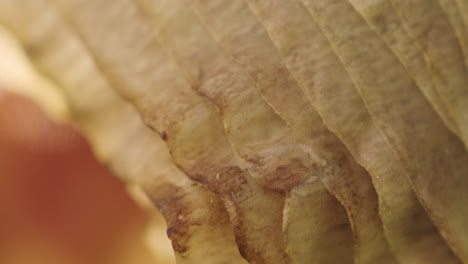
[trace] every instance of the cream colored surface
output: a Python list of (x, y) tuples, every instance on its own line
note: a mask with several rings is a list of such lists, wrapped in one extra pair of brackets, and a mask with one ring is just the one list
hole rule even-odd
[[(17, 47), (19, 42), (32, 63), (10, 63), (27, 60), (24, 55), (7, 54), (0, 64), (0, 80), (7, 80), (10, 88), (33, 97), (54, 116), (75, 119), (88, 137), (97, 155), (122, 179), (141, 187), (164, 216), (178, 263), (413, 263), (418, 264), (459, 263), (468, 261), (468, 209), (467, 105), (468, 78), (466, 60), (467, 26), (464, 0), (203, 0), (0, 0), (0, 21), (20, 42), (0, 41), (0, 45)], [(123, 252), (120, 261), (131, 262), (143, 251)], [(158, 219), (151, 231), (159, 236), (165, 232)], [(150, 242), (153, 248), (168, 248), (158, 241)], [(44, 89), (29, 90), (31, 81)]]

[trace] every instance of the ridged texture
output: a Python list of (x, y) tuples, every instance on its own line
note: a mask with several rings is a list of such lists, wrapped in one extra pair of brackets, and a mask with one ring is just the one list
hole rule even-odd
[(78, 122), (98, 155), (122, 179), (140, 185), (165, 217), (178, 263), (255, 263), (259, 264), (318, 263), (389, 263), (413, 264), (468, 263), (468, 93), (468, 9), (463, 0), (94, 0), (0, 0), (0, 23), (17, 37), (39, 74), (52, 81), (63, 91), (74, 120)]

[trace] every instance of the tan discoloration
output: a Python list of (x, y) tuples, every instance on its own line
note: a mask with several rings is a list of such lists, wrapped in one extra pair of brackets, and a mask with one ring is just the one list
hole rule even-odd
[[(151, 25), (132, 1), (122, 0), (110, 2), (106, 0), (87, 2), (68, 0), (54, 1), (79, 32), (106, 76), (112, 82), (112, 86), (122, 96), (133, 102), (145, 121), (152, 125), (159, 131), (165, 131), (169, 136), (166, 141), (174, 161), (190, 178), (201, 177), (200, 181), (218, 194), (227, 208), (236, 231), (236, 237), (247, 237), (248, 244), (239, 246), (253, 248), (257, 247), (255, 241), (260, 239), (257, 234), (261, 232), (266, 237), (270, 237), (265, 245), (260, 245), (263, 252), (277, 252), (270, 247), (282, 241), (280, 230), (274, 231), (280, 222), (283, 199), (274, 192), (260, 191), (251, 191), (256, 188), (254, 181), (240, 188), (243, 196), (247, 202), (239, 203), (229, 200), (229, 194), (218, 191), (215, 173), (229, 167), (238, 167), (239, 163), (229, 145), (219, 116), (214, 108), (193, 92), (172, 60), (159, 45)], [(250, 204), (265, 208), (270, 214), (263, 214)], [(242, 174), (235, 177), (246, 178), (251, 177), (242, 169)], [(94, 20), (96, 16), (100, 17), (102, 23), (95, 25)], [(108, 34), (108, 25), (112, 25), (112, 34)], [(106, 10), (106, 16), (101, 16), (101, 10)], [(263, 256), (251, 256), (261, 260)], [(123, 54), (117, 50), (127, 50)]]
[[(460, 263), (439, 235), (439, 231), (463, 261), (468, 259), (466, 219), (468, 156), (463, 145), (444, 125), (461, 138), (465, 138), (464, 123), (466, 67), (461, 56), (465, 43), (465, 14), (458, 9), (463, 1), (433, 0), (246, 0), (255, 17), (243, 1), (186, 0), (196, 12), (198, 19), (184, 0), (141, 1), (149, 18), (133, 0), (51, 0), (64, 14), (59, 14), (42, 0), (5, 0), (0, 3), (0, 20), (16, 34), (35, 66), (46, 76), (61, 86), (72, 114), (88, 137), (98, 157), (123, 179), (141, 185), (167, 219), (167, 232), (172, 241), (178, 263), (245, 263), (241, 255), (253, 263), (351, 263), (353, 239), (356, 243), (356, 263), (392, 263), (381, 230), (379, 216), (383, 219), (384, 233), (400, 263)], [(354, 161), (346, 147), (372, 177), (378, 198), (365, 170)], [(124, 99), (135, 105), (136, 111)], [(120, 96), (115, 95), (108, 82)]]
[(391, 0), (398, 12), (408, 33), (422, 50), (434, 80), (437, 91), (460, 132), (459, 135), (465, 144), (468, 148), (468, 88), (468, 73), (467, 66), (464, 61), (463, 52), (455, 31), (452, 27), (448, 18), (437, 0)]
[(346, 145), (357, 161), (369, 171), (379, 197), (379, 212), (383, 222), (385, 234), (398, 258), (401, 262), (420, 263), (438, 263), (454, 258), (423, 209), (414, 193), (406, 176), (406, 172), (388, 144), (375, 125), (360, 97), (354, 90), (354, 85), (348, 74), (325, 38), (304, 7), (299, 1), (248, 1), (249, 5), (263, 24), (285, 61), (286, 65), (303, 90), (305, 95), (314, 107), (320, 114), (328, 128), (335, 133)]
[(407, 32), (396, 10), (391, 2), (386, 0), (350, 0), (354, 7), (363, 17), (366, 21), (376, 32), (395, 54), (411, 76), (447, 126), (451, 131), (459, 135), (460, 133), (455, 123), (442, 99), (433, 83), (433, 79), (426, 64), (422, 51)]
[[(72, 114), (79, 113), (74, 116), (89, 139), (99, 157), (111, 167), (116, 174), (128, 181), (136, 183), (142, 186), (165, 217), (171, 229), (171, 238), (178, 263), (219, 263), (227, 257), (230, 263), (245, 263), (239, 254), (234, 239), (228, 216), (221, 201), (211, 192), (199, 184), (192, 182), (173, 165), (166, 147), (157, 134), (147, 129), (134, 109), (115, 95), (94, 64), (91, 58), (80, 42), (60, 19), (54, 11), (46, 7), (43, 1), (1, 1), (0, 21), (11, 27), (23, 43), (36, 52), (28, 54), (37, 67), (62, 86), (70, 104), (74, 106)], [(94, 100), (83, 100), (87, 94), (94, 94)], [(74, 63), (63, 68), (64, 63), (68, 65), (71, 57)], [(20, 8), (22, 12), (14, 12)]]
[(462, 13), (460, 12), (464, 11), (459, 9), (456, 2), (457, 0), (453, 1), (449, 0), (438, 0), (439, 3), (451, 25), (457, 37), (462, 51), (464, 56), (465, 66), (466, 68), (468, 65), (468, 27), (463, 20)]
[[(283, 118), (291, 130), (295, 140), (309, 156), (312, 162), (309, 166), (309, 174), (316, 175), (324, 182), (328, 189), (346, 208), (352, 227), (355, 232), (356, 244), (360, 246), (356, 251), (356, 258), (364, 263), (372, 263), (376, 261), (391, 263), (395, 262), (384, 237), (382, 225), (377, 208), (377, 197), (373, 189), (370, 178), (365, 170), (359, 166), (340, 140), (326, 128), (317, 112), (310, 105), (297, 84), (289, 73), (265, 30), (245, 3), (240, 0), (223, 1), (197, 0), (191, 0), (192, 6), (214, 37), (227, 52), (248, 72), (265, 99), (277, 114)], [(277, 178), (286, 183), (280, 175), (286, 170), (291, 174), (302, 170), (307, 174), (306, 167), (292, 159), (288, 167), (279, 165), (275, 172), (279, 172)], [(312, 250), (294, 256), (295, 260), (304, 263), (312, 262), (321, 257), (316, 254), (316, 250)], [(358, 256), (364, 252), (375, 252), (373, 257)], [(288, 212), (292, 213), (300, 208), (287, 208)], [(342, 259), (334, 261), (346, 262), (351, 259)], [(334, 255), (329, 252), (331, 262)]]
[[(468, 2), (464, 0), (456, 0), (457, 7), (459, 10), (460, 14), (462, 18), (466, 28), (468, 28)], [(466, 61), (466, 58), (465, 59)]]
[[(468, 177), (468, 154), (459, 139), (448, 130), (397, 59), (347, 1), (343, 0), (323, 1), (319, 0), (315, 1), (303, 0), (317, 23), (324, 33), (348, 72), (376, 124), (405, 168), (410, 181), (423, 206), (428, 209), (429, 215), (448, 244), (463, 261), (468, 259), (468, 229), (465, 223), (468, 219), (468, 212), (465, 205), (468, 201)], [(331, 13), (341, 19), (331, 19)], [(457, 78), (454, 73), (453, 78)]]
[[(193, 84), (192, 87), (215, 105), (222, 114), (228, 136), (234, 149), (244, 161), (248, 161), (249, 171), (262, 186), (287, 193), (293, 188), (308, 180), (313, 175), (320, 175), (320, 163), (312, 162), (306, 154), (294, 141), (287, 126), (262, 99), (262, 94), (255, 87), (248, 75), (241, 69), (249, 64), (238, 65), (229, 58), (212, 38), (210, 34), (205, 30), (189, 8), (181, 1), (145, 1), (144, 5), (153, 18), (162, 43), (172, 52), (182, 68)], [(350, 243), (341, 243), (338, 247), (348, 247), (348, 255), (339, 257), (346, 262), (351, 260), (351, 238), (349, 232), (343, 232), (341, 241), (347, 239)], [(217, 6), (232, 10), (227, 3), (217, 2)], [(336, 202), (327, 192), (321, 192), (329, 199)], [(315, 214), (327, 217), (325, 213), (316, 210)], [(330, 222), (330, 226), (335, 225), (343, 225), (342, 223)], [(228, 21), (217, 21), (221, 24), (228, 25)], [(284, 76), (276, 76), (280, 81)], [(327, 214), (337, 214), (330, 210)], [(315, 183), (322, 188), (321, 182)], [(346, 218), (337, 216), (338, 220)], [(217, 40), (221, 43), (225, 40)], [(344, 213), (340, 209), (339, 214)], [(281, 261), (277, 258), (273, 261)]]

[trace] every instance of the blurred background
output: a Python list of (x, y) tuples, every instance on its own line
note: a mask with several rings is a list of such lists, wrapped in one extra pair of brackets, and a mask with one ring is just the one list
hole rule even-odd
[(124, 184), (111, 175), (105, 166), (96, 161), (86, 141), (72, 124), (59, 124), (49, 120), (39, 107), (26, 98), (9, 93), (0, 87), (0, 264), (87, 264), (174, 263), (169, 241), (166, 236), (164, 219), (155, 211), (145, 208), (133, 200)]
[(55, 87), (40, 77), (12, 35), (0, 27), (0, 264), (175, 264), (174, 256), (169, 239), (167, 238), (165, 221), (156, 209), (135, 186), (129, 186), (115, 178), (104, 165), (97, 161), (85, 139), (70, 120), (68, 109), (62, 96)]

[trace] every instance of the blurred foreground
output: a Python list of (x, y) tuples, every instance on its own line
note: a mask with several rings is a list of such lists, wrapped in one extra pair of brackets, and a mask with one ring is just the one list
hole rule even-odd
[(144, 210), (130, 197), (125, 185), (112, 176), (106, 168), (95, 160), (88, 145), (72, 125), (59, 125), (47, 119), (40, 109), (25, 98), (3, 92), (0, 87), (0, 264), (95, 264), (174, 263), (173, 254), (168, 240), (165, 235), (165, 223), (161, 216), (152, 210)]

